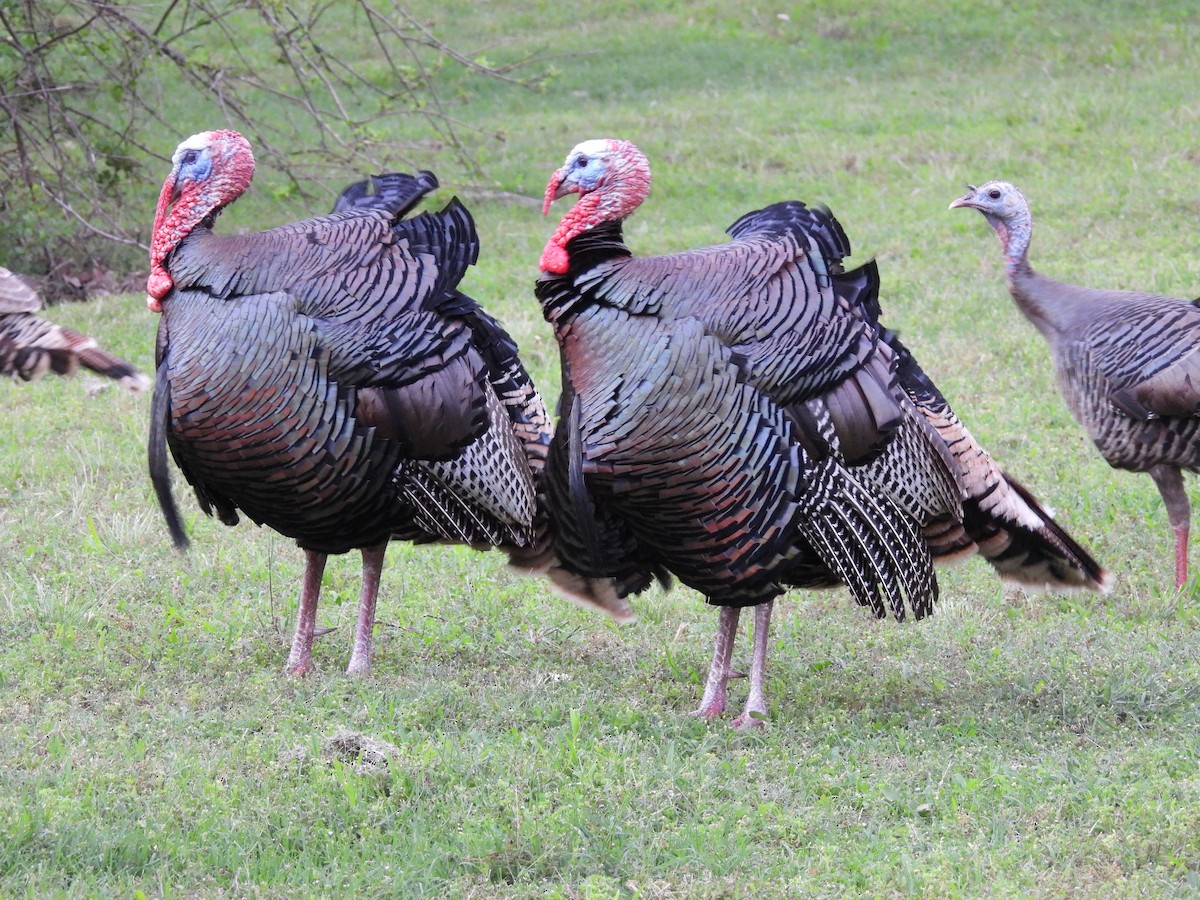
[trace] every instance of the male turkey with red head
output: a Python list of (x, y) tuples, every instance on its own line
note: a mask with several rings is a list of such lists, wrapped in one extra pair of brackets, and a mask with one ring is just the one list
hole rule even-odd
[(899, 340), (879, 323), (878, 272), (874, 262), (846, 272), (841, 261), (851, 252), (845, 234), (828, 209), (788, 201), (748, 214), (731, 225), (727, 244), (657, 257), (634, 258), (623, 240), (622, 223), (646, 198), (652, 181), (646, 157), (629, 141), (592, 139), (575, 147), (547, 185), (544, 208), (570, 192), (580, 195), (543, 250), (536, 292), (562, 350), (564, 396), (546, 470), (547, 501), (557, 556), (564, 567), (624, 598), (672, 572), (721, 608), (719, 630), (699, 715), (712, 719), (724, 710), (734, 635), (742, 606), (757, 608), (748, 702), (734, 726), (755, 726), (766, 713), (763, 685), (772, 600), (789, 587), (847, 586), (858, 603), (898, 619), (930, 613), (938, 593), (931, 563), (980, 551), (1003, 577), (1038, 585), (1103, 589), (1106, 574), (972, 438)]
[(388, 540), (445, 541), (506, 548), (515, 564), (529, 568), (542, 560), (534, 480), (543, 462), (550, 433), (545, 409), (506, 332), (456, 285), (478, 255), (478, 240), (470, 214), (455, 198), (440, 212), (401, 218), (436, 182), (430, 174), (383, 176), (399, 183), (399, 190), (339, 204), (340, 212), (252, 234), (219, 237), (212, 230), (215, 218), (248, 187), (255, 168), (250, 144), (234, 131), (195, 134), (178, 146), (156, 210), (148, 288), (150, 309), (162, 311), (157, 342), (158, 374), (151, 423), (149, 467), (175, 542), (187, 543), (169, 491), (164, 443), (208, 513), (236, 525), (239, 511), (297, 541), (307, 555), (297, 626), (286, 671), (299, 676), (310, 670), (317, 602), (326, 555), (361, 550), (364, 570), (359, 612), (348, 674), (368, 673), (378, 581)]

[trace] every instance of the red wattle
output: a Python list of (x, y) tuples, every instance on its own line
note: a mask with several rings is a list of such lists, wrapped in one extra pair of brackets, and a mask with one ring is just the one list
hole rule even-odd
[(161, 312), (161, 300), (169, 293), (173, 286), (173, 280), (167, 271), (160, 266), (156, 265), (152, 269), (147, 282), (147, 304), (149, 309), (154, 312)]
[(568, 271), (570, 262), (568, 253), (564, 248), (552, 240), (545, 245), (539, 260), (539, 266), (542, 271), (554, 274), (564, 274)]

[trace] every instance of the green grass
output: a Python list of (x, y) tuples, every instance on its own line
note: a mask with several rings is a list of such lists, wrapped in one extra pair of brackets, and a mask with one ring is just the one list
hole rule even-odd
[[(755, 736), (692, 720), (717, 614), (684, 588), (635, 599), (640, 621), (621, 629), (506, 571), (497, 554), (393, 545), (381, 593), (375, 675), (363, 683), (343, 677), (356, 608), (358, 558), (332, 559), (325, 580), (316, 674), (298, 683), (282, 678), (302, 562), (291, 542), (244, 524), (233, 531), (203, 517), (180, 486), (194, 544), (187, 556), (171, 551), (144, 469), (148, 398), (87, 392), (84, 377), (0, 389), (0, 896), (384, 896), (411, 897), (1177, 896), (1196, 892), (1200, 878), (1200, 595), (1173, 592), (1167, 521), (1150, 478), (1112, 471), (1101, 461), (1054, 392), (1045, 345), (1006, 296), (997, 241), (976, 213), (945, 210), (967, 181), (1009, 177), (1030, 196), (1037, 223), (1033, 261), (1051, 276), (1086, 284), (1200, 294), (1194, 65), (1200, 34), (1191, 3), (892, 3), (808, 2), (750, 9), (738, 3), (485, 4), (419, 3), (444, 36), (498, 61), (543, 48), (558, 72), (542, 93), (446, 76), (462, 120), (507, 137), (482, 159), (492, 184), (442, 182), (470, 200), (485, 252), (463, 286), (508, 323), (550, 400), (557, 392), (557, 351), (529, 288), (550, 222), (495, 189), (535, 198), (573, 143), (594, 136), (631, 137), (651, 155), (655, 189), (626, 232), (641, 254), (713, 243), (741, 212), (787, 196), (831, 204), (862, 258), (880, 259), (886, 313), (979, 439), (1110, 566), (1118, 582), (1109, 596), (1006, 593), (979, 560), (943, 572), (939, 614), (904, 626), (870, 620), (841, 592), (792, 594), (779, 603), (768, 675), (769, 729)], [(51, 310), (149, 370), (155, 322), (138, 295)], [(305, 214), (273, 200), (269, 174), (220, 221), (223, 229), (262, 227)], [(179, 138), (214, 124), (178, 112)], [(146, 185), (148, 218), (158, 185)]]

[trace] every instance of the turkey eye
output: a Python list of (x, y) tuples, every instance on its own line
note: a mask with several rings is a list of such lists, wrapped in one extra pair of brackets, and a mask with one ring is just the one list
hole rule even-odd
[(197, 156), (197, 151), (193, 150), (188, 150), (183, 155), (181, 159), (181, 164), (188, 165), (195, 163)]
[(576, 166), (578, 168), (585, 168), (589, 164), (589, 160), (587, 156), (582, 156), (577, 159)]
[(989, 198), (994, 200), (998, 200), (1001, 196), (1001, 192), (997, 189), (992, 189), (988, 194)]

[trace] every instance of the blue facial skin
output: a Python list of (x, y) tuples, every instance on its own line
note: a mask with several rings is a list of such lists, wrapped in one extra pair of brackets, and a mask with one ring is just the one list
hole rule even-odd
[(601, 175), (604, 169), (603, 163), (599, 158), (591, 157), (581, 153), (572, 157), (567, 166), (568, 171), (565, 179), (579, 186), (582, 192), (593, 190), (597, 187)]
[(212, 170), (212, 160), (210, 155), (206, 150), (188, 149), (180, 154), (178, 165), (179, 169), (176, 179), (177, 183), (188, 181), (200, 182), (208, 179)]

